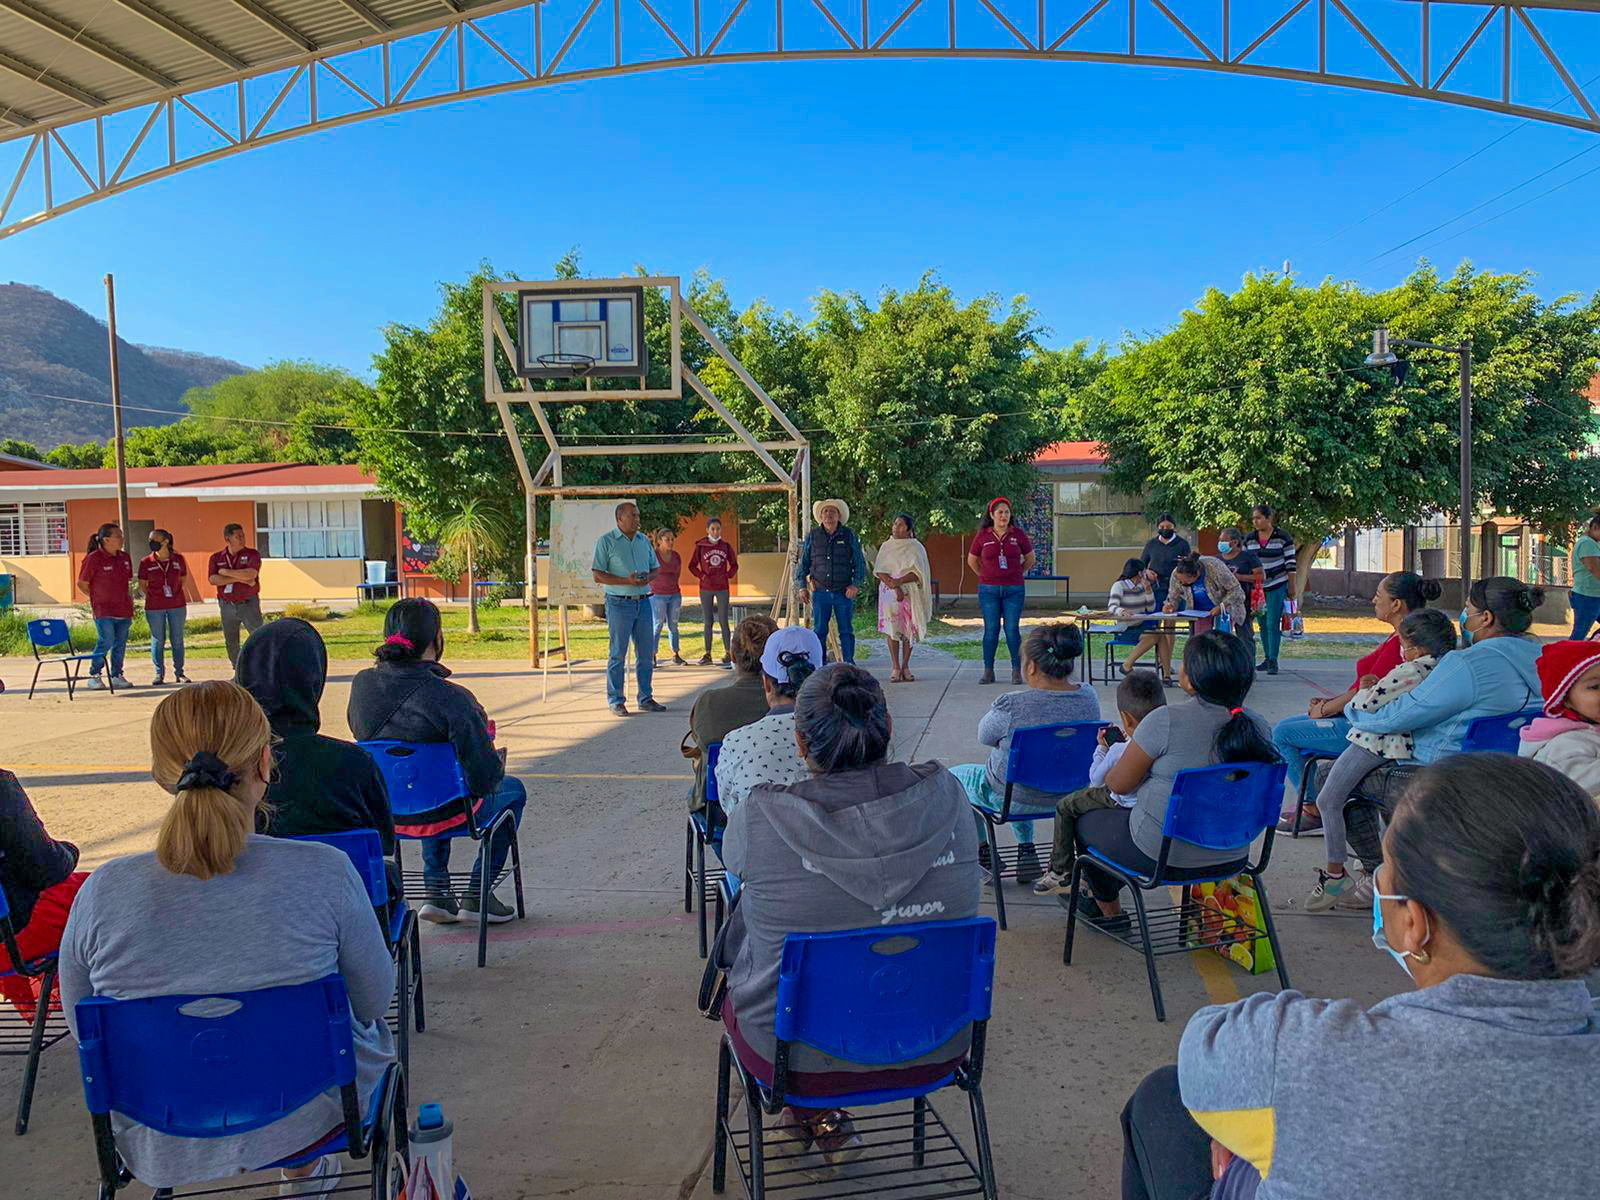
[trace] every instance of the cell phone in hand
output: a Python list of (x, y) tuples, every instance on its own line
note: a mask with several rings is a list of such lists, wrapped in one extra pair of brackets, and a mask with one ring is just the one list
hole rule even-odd
[(1124, 740), (1124, 736), (1122, 730), (1116, 726), (1112, 725), (1107, 727), (1103, 730), (1102, 735), (1107, 746), (1112, 746)]

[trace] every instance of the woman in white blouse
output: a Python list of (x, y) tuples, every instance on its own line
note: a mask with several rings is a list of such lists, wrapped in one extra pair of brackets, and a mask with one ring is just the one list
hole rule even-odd
[(769, 708), (768, 714), (759, 720), (731, 731), (723, 738), (715, 771), (718, 800), (725, 813), (731, 813), (758, 785), (785, 785), (807, 777), (810, 772), (800, 755), (794, 732), (794, 699), (805, 680), (823, 665), (823, 648), (816, 634), (809, 628), (793, 625), (769, 635), (761, 656), (761, 678)]

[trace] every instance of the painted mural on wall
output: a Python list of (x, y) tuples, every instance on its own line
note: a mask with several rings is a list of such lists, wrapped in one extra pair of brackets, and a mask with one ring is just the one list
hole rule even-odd
[(427, 573), (440, 554), (439, 543), (421, 538), (407, 524), (403, 524), (401, 536), (401, 552), (402, 574), (407, 575), (418, 575)]
[(1030, 579), (1054, 574), (1053, 564), (1054, 548), (1054, 518), (1053, 493), (1049, 484), (1039, 484), (1014, 513), (1014, 519), (1027, 535), (1033, 545), (1036, 557), (1035, 566), (1026, 574)]

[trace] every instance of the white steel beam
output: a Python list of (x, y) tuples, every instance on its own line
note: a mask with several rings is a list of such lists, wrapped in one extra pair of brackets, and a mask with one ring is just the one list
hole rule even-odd
[(308, 53), (317, 51), (317, 45), (297, 28), (266, 9), (255, 0), (221, 0), (221, 2), (232, 4), (257, 20), (280, 37)]
[(143, 0), (113, 0), (121, 7), (139, 16), (153, 25), (233, 71), (243, 71), (248, 69), (248, 64), (207, 38), (156, 9)]
[(103, 60), (162, 89), (175, 88), (176, 82), (153, 68), (100, 42), (86, 33), (84, 29), (74, 29), (69, 25), (21, 0), (0, 0), (0, 10), (6, 11)]
[(88, 107), (102, 106), (106, 101), (95, 94), (59, 78), (43, 68), (37, 68), (0, 51), (0, 70), (17, 76), (31, 83)]
[(360, 0), (337, 0), (340, 4), (367, 24), (376, 32), (387, 32), (392, 28), (390, 24)]

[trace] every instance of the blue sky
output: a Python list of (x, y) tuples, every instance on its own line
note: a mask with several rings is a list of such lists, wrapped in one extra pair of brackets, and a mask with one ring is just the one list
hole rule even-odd
[[(1007, 61), (806, 63), (711, 67), (576, 84), (392, 117), (257, 150), (112, 198), (0, 243), (0, 278), (40, 284), (99, 314), (104, 271), (117, 273), (120, 329), (129, 339), (231, 356), (252, 365), (283, 356), (327, 360), (366, 374), (386, 321), (423, 322), (434, 309), (437, 280), (462, 278), (481, 258), (528, 278), (542, 278), (566, 247), (579, 245), (586, 273), (712, 271), (742, 305), (759, 297), (804, 313), (817, 290), (911, 286), (930, 267), (961, 293), (1027, 294), (1057, 343), (1163, 328), (1208, 286), (1232, 287), (1245, 271), (1291, 265), (1305, 279), (1331, 275), (1379, 288), (1399, 280), (1421, 249), (1446, 268), (1464, 257), (1498, 270), (1532, 269), (1545, 295), (1600, 286), (1600, 243), (1594, 236), (1600, 173), (1438, 247), (1433, 242), (1599, 163), (1595, 153), (1397, 255), (1371, 258), (1597, 142), (1593, 136), (1542, 125), (1526, 126), (1458, 170), (1340, 237), (1330, 236), (1506, 132), (1512, 119), (1447, 105), (1268, 80), (1143, 68)], [(545, 147), (591, 148), (583, 161)]]

